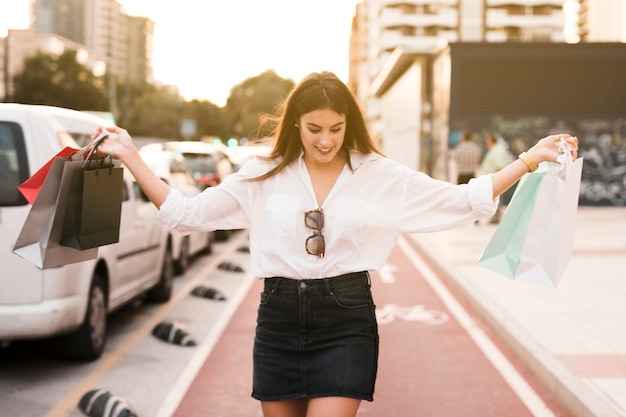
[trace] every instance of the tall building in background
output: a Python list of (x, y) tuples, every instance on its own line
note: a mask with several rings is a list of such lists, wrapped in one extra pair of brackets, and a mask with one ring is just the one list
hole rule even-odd
[(107, 64), (108, 68), (118, 80), (125, 80), (128, 60), (127, 45), (127, 17), (123, 11), (121, 5), (115, 0), (31, 0), (31, 13), (33, 20), (31, 26), (34, 32), (40, 34), (56, 34), (84, 46)]
[(626, 42), (626, 0), (565, 0), (564, 7), (568, 17), (568, 24), (566, 28), (567, 33), (572, 35), (571, 39), (575, 42), (579, 41), (584, 42)]
[(152, 20), (145, 17), (131, 16), (127, 16), (127, 55), (126, 82), (132, 84), (151, 83), (155, 83), (153, 72), (152, 63), (154, 40), (154, 28), (155, 24)]
[[(115, 0), (30, 0), (31, 23), (28, 30), (10, 30), (6, 38), (0, 39), (0, 98), (10, 95), (10, 79), (22, 69), (24, 59), (35, 54), (39, 51), (48, 54), (60, 54), (66, 49), (76, 50), (81, 63), (91, 68), (98, 76), (108, 70), (111, 78), (124, 83), (154, 83), (152, 64), (155, 25), (152, 20), (142, 17), (128, 16), (122, 6)], [(115, 100), (115, 91), (111, 90), (112, 106)]]
[[(422, 71), (414, 74), (411, 85), (395, 86), (400, 92), (406, 92), (402, 99), (405, 104), (402, 111), (390, 111), (379, 99), (380, 93), (389, 87), (396, 74), (404, 71), (417, 59), (429, 60), (445, 44), (462, 42), (513, 43), (539, 42), (548, 43), (605, 42), (626, 42), (626, 0), (363, 0), (357, 5), (352, 24), (350, 67), (350, 85), (364, 109), (371, 132), (377, 139), (390, 141), (388, 129), (392, 126), (399, 132), (413, 132), (417, 139), (427, 141), (432, 128), (430, 115), (433, 94), (440, 94), (432, 80), (429, 67), (425, 64)], [(403, 158), (410, 158), (405, 142), (396, 153)], [(420, 155), (406, 161), (409, 166), (419, 165)], [(396, 119), (391, 122), (380, 117), (382, 113), (393, 114)], [(415, 125), (406, 121), (419, 120)], [(436, 71), (446, 71), (445, 67)]]
[[(357, 6), (352, 30), (351, 75), (356, 78), (351, 80), (358, 97), (373, 118), (377, 111), (377, 105), (372, 99), (371, 85), (395, 51), (430, 54), (440, 45), (447, 42), (530, 42), (534, 41), (549, 42), (565, 42), (565, 15), (563, 9), (563, 0), (363, 0)], [(579, 0), (585, 2), (610, 0)], [(376, 127), (376, 120), (369, 120)], [(352, 67), (362, 65), (365, 69)]]
[(31, 0), (31, 16), (34, 16), (31, 27), (35, 33), (42, 34), (55, 34), (65, 38), (78, 44), (86, 45), (85, 40), (85, 26), (87, 22), (85, 21), (86, 7), (88, 2), (84, 0)]

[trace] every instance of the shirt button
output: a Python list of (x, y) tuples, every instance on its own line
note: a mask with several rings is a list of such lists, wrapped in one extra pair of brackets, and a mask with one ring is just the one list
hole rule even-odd
[(301, 289), (305, 289), (307, 286), (306, 282), (300, 282), (299, 286), (300, 286)]

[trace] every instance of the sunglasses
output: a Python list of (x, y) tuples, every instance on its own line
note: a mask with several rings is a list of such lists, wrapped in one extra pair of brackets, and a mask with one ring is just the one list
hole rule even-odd
[(305, 212), (304, 218), (306, 227), (313, 230), (313, 234), (306, 239), (305, 245), (306, 253), (323, 258), (325, 253), (325, 239), (321, 231), (324, 225), (324, 215), (321, 208), (317, 208), (317, 209)]

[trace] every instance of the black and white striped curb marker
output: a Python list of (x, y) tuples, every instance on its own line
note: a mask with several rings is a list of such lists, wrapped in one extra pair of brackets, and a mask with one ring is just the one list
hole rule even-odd
[(224, 261), (218, 265), (218, 268), (224, 270), (236, 272), (243, 272), (243, 268), (233, 263), (228, 261)]
[(196, 346), (196, 342), (184, 327), (178, 323), (165, 321), (160, 323), (153, 329), (152, 334), (156, 337), (164, 341), (182, 346)]
[(113, 394), (107, 390), (99, 389), (95, 389), (86, 393), (79, 401), (78, 407), (86, 416), (93, 417), (138, 417), (136, 413), (130, 409), (130, 407), (126, 401), (122, 398)]
[(219, 291), (213, 288), (207, 287), (202, 285), (193, 289), (191, 293), (196, 296), (214, 300), (223, 301), (227, 298)]

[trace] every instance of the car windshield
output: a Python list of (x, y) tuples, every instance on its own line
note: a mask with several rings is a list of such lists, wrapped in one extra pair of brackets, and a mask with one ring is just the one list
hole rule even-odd
[(215, 161), (212, 156), (204, 154), (188, 153), (184, 153), (183, 155), (187, 162), (189, 166), (194, 172), (198, 173), (217, 172), (217, 166)]

